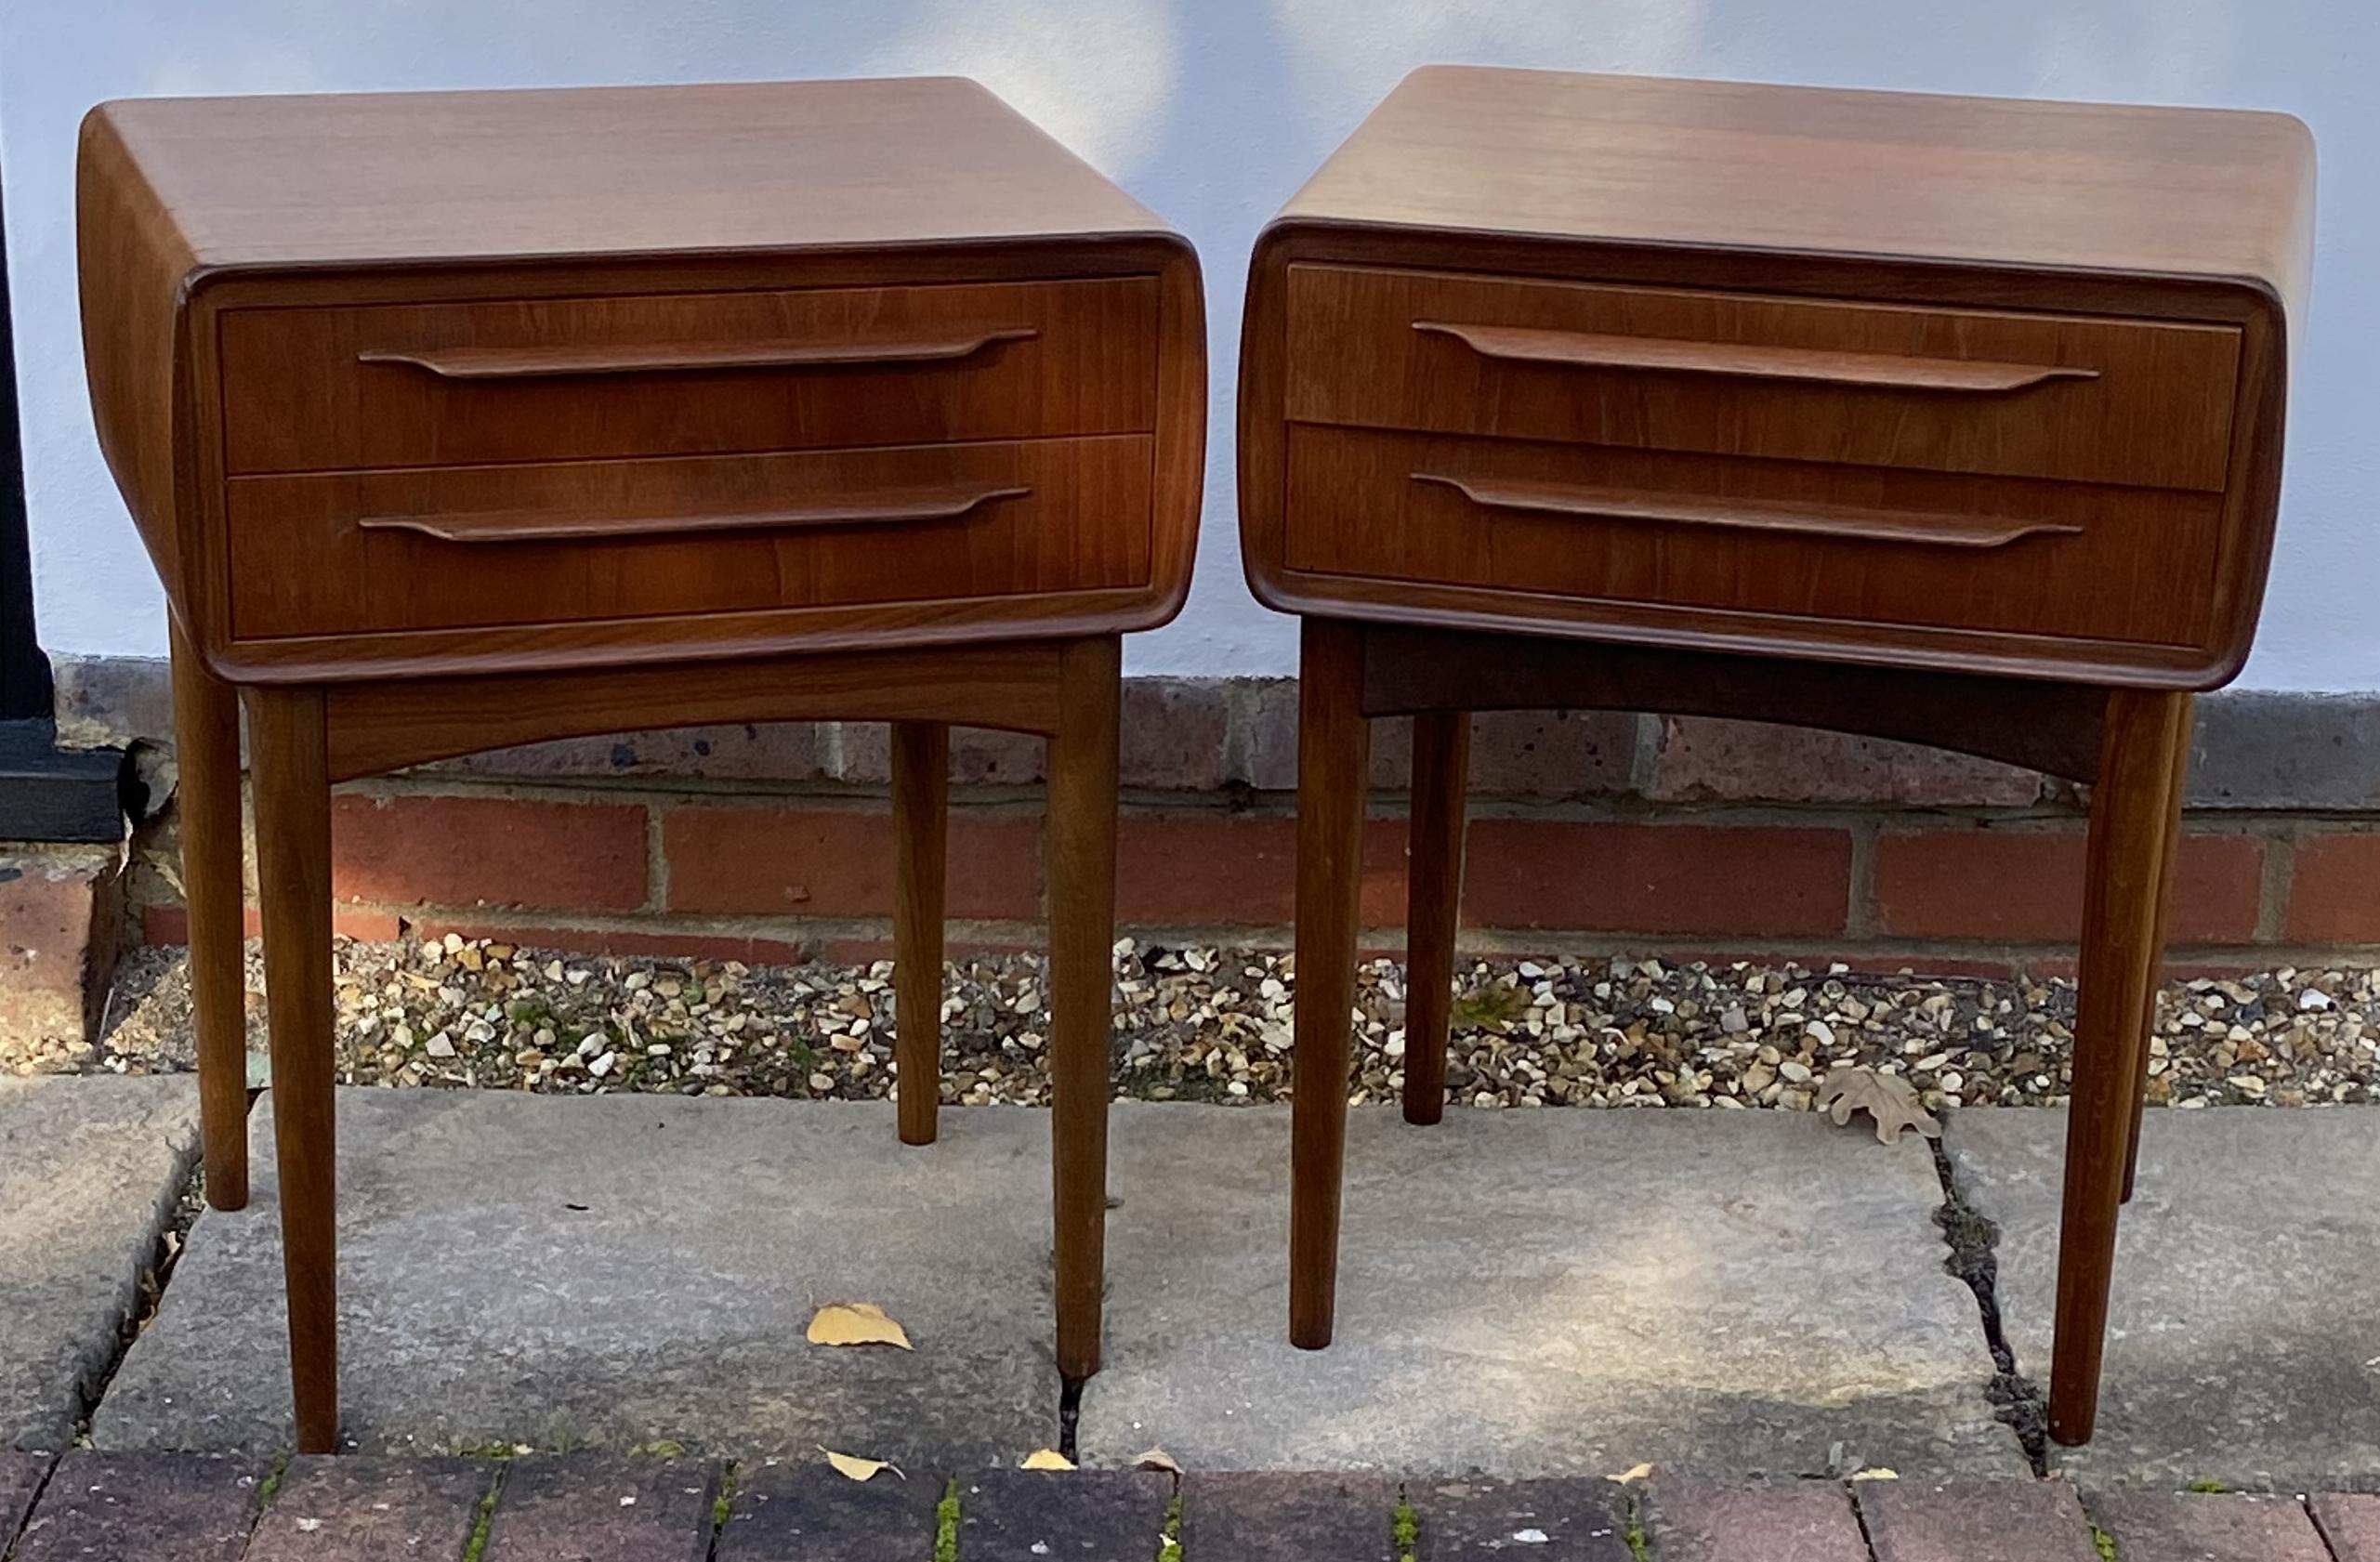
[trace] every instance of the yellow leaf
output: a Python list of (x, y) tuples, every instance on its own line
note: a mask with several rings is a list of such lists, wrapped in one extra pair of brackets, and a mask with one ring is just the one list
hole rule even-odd
[(1640, 1463), (1625, 1471), (1611, 1477), (1616, 1483), (1625, 1485), (1648, 1479), (1654, 1474), (1654, 1466), (1650, 1463)]
[(835, 1303), (818, 1308), (806, 1334), (810, 1344), (838, 1346), (889, 1345), (905, 1350), (914, 1348), (902, 1326), (873, 1302)]
[(1161, 1472), (1179, 1476), (1184, 1473), (1179, 1464), (1163, 1447), (1152, 1447), (1136, 1457), (1133, 1467), (1137, 1470)]
[(888, 1468), (905, 1480), (905, 1474), (888, 1462), (851, 1455), (825, 1449), (822, 1445), (821, 1450), (833, 1468), (848, 1478), (859, 1482), (864, 1482)]
[(1073, 1463), (1053, 1450), (1042, 1449), (1028, 1455), (1021, 1463), (1020, 1469), (1037, 1471), (1073, 1471), (1076, 1467)]
[(1879, 1466), (1864, 1469), (1851, 1475), (1848, 1478), (1855, 1482), (1899, 1479), (1897, 1471), (1889, 1467)]

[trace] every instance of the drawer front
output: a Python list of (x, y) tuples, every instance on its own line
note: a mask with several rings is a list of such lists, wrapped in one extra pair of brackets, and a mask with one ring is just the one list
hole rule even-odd
[(1055, 282), (230, 310), (220, 324), (228, 472), (234, 474), (740, 452), (1148, 431), (1155, 426), (1159, 284), (1153, 276)]
[[(1294, 426), (1287, 443), (1285, 562), (1292, 571), (1471, 589), (1523, 622), (1549, 602), (1660, 605), (1698, 613), (1706, 625), (1738, 633), (1791, 619), (1970, 630), (2154, 645), (2196, 646), (2211, 633), (2220, 496), (2030, 480), (1714, 458), (1544, 443)], [(1593, 612), (1566, 609), (1559, 616), (1592, 622)]]
[(227, 485), (233, 631), (236, 639), (554, 623), (878, 603), (948, 601), (1147, 585), (1151, 572), (1151, 437), (1114, 436), (955, 446), (237, 478)]
[(1289, 268), (1286, 413), (1293, 421), (1572, 441), (1602, 445), (2207, 491), (2224, 489), (2240, 349), (2237, 327), (1832, 302), (1302, 264)]

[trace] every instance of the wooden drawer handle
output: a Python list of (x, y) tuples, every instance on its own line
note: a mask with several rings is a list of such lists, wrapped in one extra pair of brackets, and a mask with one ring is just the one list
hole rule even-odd
[(2006, 393), (2061, 379), (2094, 379), (2099, 372), (2091, 368), (1960, 360), (1553, 331), (1541, 329), (1418, 321), (1414, 331), (1454, 337), (1483, 357), (1501, 361), (1587, 368), (1611, 368), (1702, 374), (1720, 376), (1946, 392)]
[(362, 517), (356, 524), (365, 531), (409, 531), (451, 543), (543, 543), (572, 540), (623, 541), (714, 532), (898, 523), (956, 518), (996, 501), (1026, 496), (1032, 490), (1023, 485), (979, 485), (933, 490), (895, 491), (759, 510), (647, 517), (605, 517), (522, 510)]
[(972, 357), (997, 344), (1034, 338), (1038, 328), (1016, 326), (927, 340), (825, 344), (747, 344), (719, 347), (668, 345), (643, 347), (599, 346), (537, 348), (370, 348), (358, 354), (358, 362), (414, 367), (446, 379), (480, 381), (584, 376), (701, 373), (785, 368), (818, 368), (950, 362)]
[(2003, 547), (2030, 536), (2079, 534), (2081, 527), (2018, 518), (1875, 510), (1810, 502), (1781, 501), (1733, 503), (1697, 500), (1624, 490), (1569, 487), (1556, 484), (1480, 479), (1430, 472), (1414, 472), (1412, 480), (1451, 487), (1483, 507), (1574, 516), (1585, 518), (1664, 522), (1816, 536), (1843, 540), (1913, 544), (1976, 549)]

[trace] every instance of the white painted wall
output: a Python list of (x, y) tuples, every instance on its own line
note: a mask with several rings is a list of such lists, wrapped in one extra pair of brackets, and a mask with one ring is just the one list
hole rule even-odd
[(1404, 71), (1438, 59), (1912, 89), (2288, 108), (2313, 125), (2323, 164), (2318, 294), (2295, 381), (2284, 519), (2260, 649), (2242, 681), (2267, 689), (2380, 689), (2380, 555), (2372, 526), (2380, 433), (2380, 10), (2371, 0), (0, 0), (0, 128), (42, 638), (59, 652), (160, 654), (164, 644), (159, 591), (99, 457), (86, 408), (75, 311), (71, 168), (78, 117), (94, 101), (117, 96), (959, 72), (983, 79), (1190, 234), (1203, 254), (1212, 295), (1214, 456), (1196, 591), (1177, 623), (1132, 646), (1133, 671), (1210, 675), (1278, 673), (1294, 665), (1291, 627), (1247, 598), (1237, 566), (1230, 473), (1234, 349), (1246, 252), (1259, 225)]

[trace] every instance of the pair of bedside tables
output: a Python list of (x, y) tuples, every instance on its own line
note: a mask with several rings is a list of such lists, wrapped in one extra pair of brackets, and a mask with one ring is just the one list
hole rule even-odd
[[(962, 722), (1047, 734), (1058, 1363), (1078, 1379), (1098, 1366), (1121, 635), (1166, 622), (1186, 595), (1203, 465), (1205, 335), (1196, 257), (1151, 215), (972, 83), (909, 81), (109, 104), (86, 122), (81, 183), (85, 340), (101, 440), (170, 597), (205, 1157), (215, 1203), (244, 1204), (239, 707), (249, 719), (298, 1446), (326, 1450), (337, 1436), (327, 793), (334, 782), (492, 745), (693, 721), (840, 718), (893, 723), (899, 1124), (913, 1144), (934, 1136), (947, 726)], [(2301, 128), (2278, 118), (1434, 68), (1401, 85), (1265, 233), (1254, 257), (1240, 363), (1243, 554), (1258, 597), (1303, 618), (1292, 1337), (1318, 1347), (1331, 1335), (1367, 719), (1415, 713), (1407, 1116), (1440, 1112), (1471, 711), (1604, 705), (1785, 719), (1965, 748), (2096, 782), (2052, 1431), (2087, 1438), (2193, 690), (2225, 682), (2246, 653), (2275, 519), (2284, 354), (2303, 288), (2312, 166)]]

